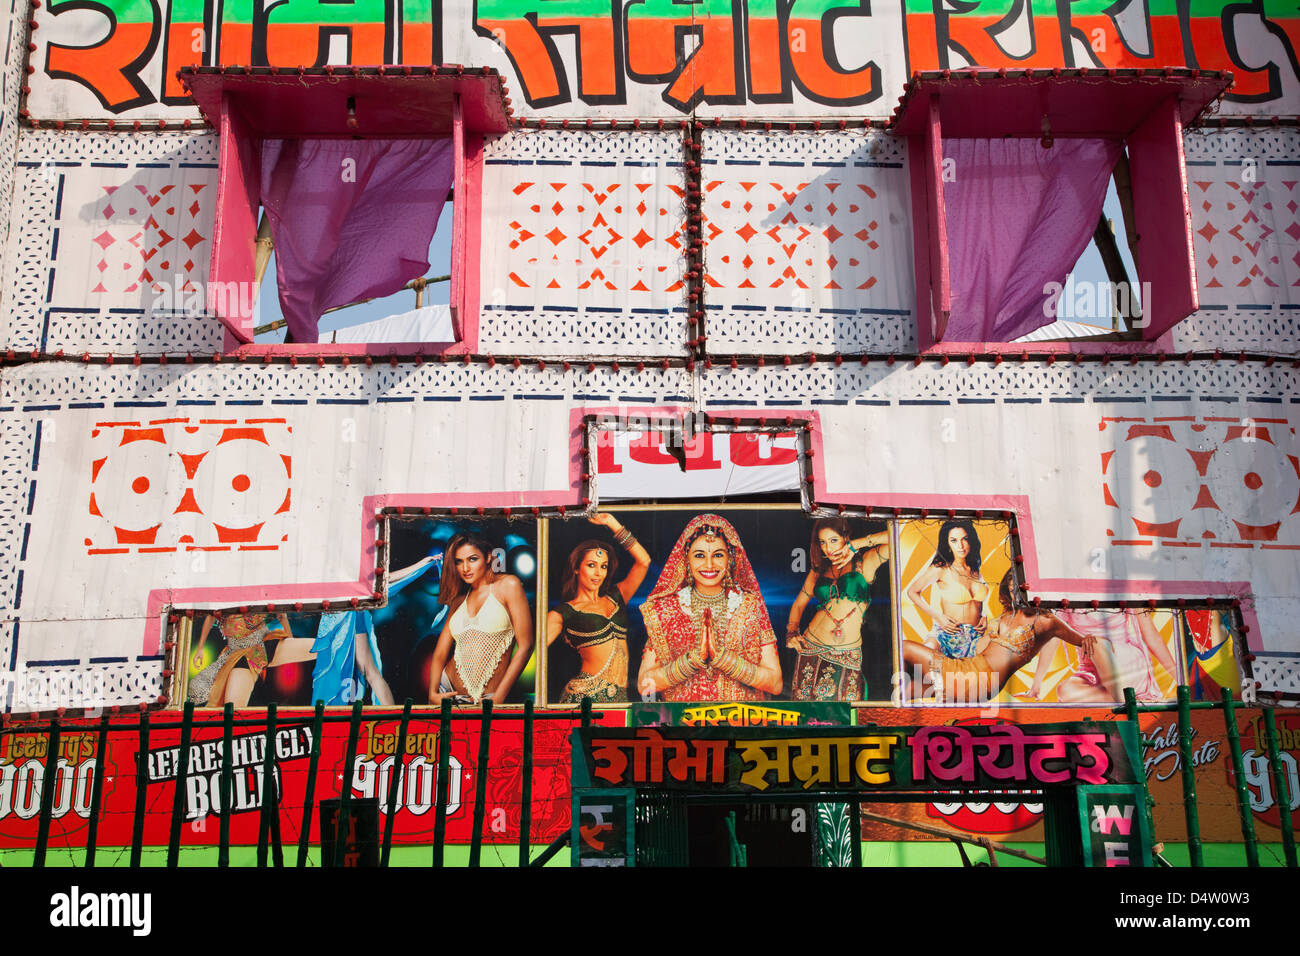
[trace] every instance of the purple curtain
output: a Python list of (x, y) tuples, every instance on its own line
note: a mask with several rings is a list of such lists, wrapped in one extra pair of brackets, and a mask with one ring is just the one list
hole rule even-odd
[(429, 270), (428, 249), (453, 179), (453, 142), (446, 138), (410, 140), (264, 140), (262, 159), (261, 201), (271, 221), (281, 308), (294, 342), (316, 342), (321, 312), (358, 300), (392, 293)]
[(945, 170), (944, 193), (950, 264), (951, 314), (943, 337), (945, 341), (1009, 341), (1054, 321), (1055, 297), (1043, 288), (1054, 281), (1062, 284), (1094, 233), (1104, 201), (1110, 174), (1120, 154), (1120, 143), (1106, 140), (1059, 139), (1047, 150), (1035, 139), (954, 139), (943, 139)]

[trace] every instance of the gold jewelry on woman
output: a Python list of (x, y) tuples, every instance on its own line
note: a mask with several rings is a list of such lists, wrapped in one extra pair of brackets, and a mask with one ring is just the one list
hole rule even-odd
[(692, 585), (690, 616), (696, 635), (702, 633), (704, 610), (710, 609), (712, 622), (712, 631), (715, 636), (726, 633), (728, 618), (728, 603), (727, 592), (725, 588), (716, 595), (709, 596), (701, 593)]
[(706, 665), (698, 651), (694, 649), (690, 649), (663, 668), (664, 674), (669, 686), (674, 686), (685, 682)]
[(756, 666), (739, 655), (735, 651), (727, 650), (714, 659), (714, 666), (727, 676), (749, 686), (753, 686), (756, 673)]
[(842, 624), (858, 610), (857, 604), (851, 604), (850, 609), (842, 618), (836, 619), (829, 609), (829, 601), (822, 609), (833, 623), (833, 634), (838, 643), (843, 637), (843, 631)]

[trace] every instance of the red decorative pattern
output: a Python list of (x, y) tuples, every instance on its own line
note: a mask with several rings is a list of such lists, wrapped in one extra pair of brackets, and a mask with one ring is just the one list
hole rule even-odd
[(800, 169), (801, 181), (772, 181), (770, 169), (762, 179), (732, 181), (716, 179), (705, 183), (705, 236), (709, 242), (708, 269), (704, 279), (712, 288), (862, 291), (872, 288), (878, 280), (874, 265), (879, 262), (881, 216), (877, 191), (867, 184), (826, 176), (807, 182), (811, 169)]
[[(670, 194), (658, 188), (654, 182), (623, 181), (522, 181), (513, 186), (515, 218), (508, 223), (509, 277), (515, 287), (571, 291), (600, 290), (635, 293), (672, 292), (683, 287), (677, 262), (683, 247), (681, 206), (683, 188), (667, 183)], [(657, 240), (673, 248), (669, 254), (647, 255), (644, 247)]]
[(275, 550), (288, 539), (288, 518), (291, 506), (292, 459), (289, 452), (292, 429), (283, 418), (215, 419), (177, 417), (161, 419), (98, 422), (91, 433), (92, 449), (88, 503), (91, 530), (84, 540), (88, 555), (192, 551)]
[(1141, 546), (1156, 544), (1178, 547), (1220, 547), (1300, 550), (1300, 493), (1300, 455), (1294, 426), (1287, 419), (1183, 416), (1163, 418), (1104, 418), (1099, 426), (1115, 446), (1101, 455), (1102, 496), (1112, 516), (1107, 534), (1112, 545)]
[(213, 189), (206, 183), (177, 184), (160, 181), (156, 189), (134, 180), (124, 185), (100, 184), (102, 194), (92, 214), (100, 231), (91, 239), (98, 248), (91, 264), (96, 276), (89, 292), (110, 295), (157, 292), (173, 284), (180, 286), (172, 294), (194, 292), (191, 282), (197, 263), (206, 263), (210, 213), (205, 208)]
[(1270, 292), (1300, 285), (1300, 252), (1295, 251), (1300, 237), (1300, 190), (1297, 179), (1283, 178), (1276, 169), (1253, 164), (1222, 168), (1225, 180), (1192, 179), (1188, 187), (1195, 226), (1194, 241), (1199, 285), (1212, 301), (1257, 301), (1286, 300), (1286, 292)]

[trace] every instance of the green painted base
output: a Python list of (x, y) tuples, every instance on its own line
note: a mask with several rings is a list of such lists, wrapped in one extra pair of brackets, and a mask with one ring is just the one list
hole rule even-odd
[[(863, 865), (870, 867), (961, 867), (963, 862), (955, 844), (947, 841), (863, 842)], [(1245, 853), (1242, 844), (1204, 844), (1203, 859), (1206, 867), (1246, 867)], [(432, 852), (428, 846), (394, 847), (391, 858), (391, 866), (428, 868)], [(481, 853), (481, 867), (515, 867), (519, 864), (517, 847), (484, 846)], [(215, 847), (181, 848), (179, 865), (189, 867), (216, 867), (218, 852)], [(130, 856), (128, 847), (102, 847), (96, 854), (97, 867), (127, 867)], [(84, 849), (48, 851), (45, 865), (52, 867), (83, 867)], [(0, 867), (31, 867), (33, 853), (30, 849), (0, 849)], [(1281, 844), (1260, 844), (1259, 853), (1261, 867), (1284, 867), (1285, 858)], [(256, 848), (239, 846), (230, 848), (230, 867), (256, 867)], [(1191, 866), (1185, 844), (1167, 844), (1162, 856), (1177, 869)], [(470, 851), (469, 846), (447, 846), (443, 865), (450, 867), (467, 867)], [(166, 849), (146, 848), (142, 855), (142, 866), (159, 867), (166, 865)], [(1034, 863), (1005, 854), (997, 854), (998, 867), (1037, 867)], [(1011, 847), (1042, 858), (1045, 853), (1043, 843), (1006, 843)], [(988, 864), (987, 850), (969, 846), (965, 849), (972, 864)], [(565, 848), (549, 861), (547, 867), (568, 867), (570, 853)], [(306, 865), (313, 868), (320, 866), (320, 849), (313, 846)], [(296, 861), (296, 848), (286, 848), (285, 861), (291, 868)], [(529, 857), (535, 859), (546, 847), (534, 846)]]
[[(390, 864), (396, 867), (430, 867), (432, 852), (429, 846), (393, 847)], [(482, 847), (480, 862), (481, 867), (518, 867), (518, 846), (493, 846)], [(178, 862), (183, 867), (216, 867), (218, 858), (217, 847), (187, 847), (180, 850)], [(128, 867), (130, 858), (130, 847), (100, 847), (96, 854), (96, 867)], [(47, 867), (83, 867), (85, 857), (84, 848), (72, 850), (48, 850), (46, 857)], [(0, 849), (0, 867), (31, 867), (33, 854), (30, 849)], [(257, 863), (256, 847), (235, 846), (230, 848), (230, 867), (255, 867)], [(448, 867), (467, 867), (469, 862), (470, 847), (455, 845), (446, 847), (443, 864)], [(142, 853), (142, 867), (165, 867), (167, 855), (165, 848), (145, 848)], [(547, 867), (568, 867), (569, 855), (567, 847), (548, 862)], [(313, 846), (308, 854), (307, 867), (314, 868), (320, 867), (320, 849)], [(285, 863), (292, 868), (297, 861), (297, 848), (285, 848)], [(546, 849), (542, 844), (531, 847), (530, 859), (535, 859)]]
[[(963, 866), (957, 846), (949, 842), (892, 842), (863, 843), (863, 866), (896, 867), (926, 867)], [(1203, 844), (1203, 862), (1206, 867), (1247, 867), (1244, 845), (1239, 844)], [(1260, 844), (1258, 848), (1260, 867), (1285, 867), (1286, 862), (1282, 844)], [(1190, 859), (1186, 844), (1166, 844), (1162, 856), (1175, 868), (1190, 868)], [(1038, 867), (1033, 863), (1007, 854), (997, 854), (998, 867)], [(1044, 843), (1005, 843), (1008, 846), (1041, 858), (1045, 853)], [(982, 848), (967, 846), (966, 853), (973, 865), (988, 863), (988, 854)]]

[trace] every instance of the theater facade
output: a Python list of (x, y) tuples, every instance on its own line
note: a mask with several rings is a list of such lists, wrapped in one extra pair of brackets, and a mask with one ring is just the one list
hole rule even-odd
[[(571, 734), (589, 697), (596, 728), (1062, 726), (1119, 719), (1126, 687), (1143, 710), (1132, 761), (1155, 798), (1154, 837), (1172, 847), (1187, 843), (1176, 702), (1238, 700), (1243, 770), (1233, 771), (1222, 710), (1192, 716), (1200, 837), (1222, 863), (1239, 861), (1238, 777), (1244, 778), (1263, 856), (1281, 859), (1282, 823), (1260, 705), (1277, 706), (1281, 768), (1297, 794), (1300, 584), (1300, 371), (1300, 19), (1281, 7), (1125, 8), (1061, 0), (1008, 3), (685, 3), (530, 0), (252, 5), (26, 0), (10, 13), (0, 120), (0, 353), (0, 603), (0, 862), (27, 862), (44, 819), (51, 851), (128, 863), (127, 848), (254, 846), (273, 798), (286, 841), (320, 842), (308, 805), (338, 796), (377, 800), (396, 855), (430, 844), (440, 801), (448, 850), (513, 864), (515, 845), (549, 845), (572, 827)], [(1044, 801), (1001, 792), (986, 791), (892, 805), (892, 821), (856, 820), (871, 862), (938, 861), (935, 828), (1041, 847)], [(438, 742), (442, 700), (454, 702), (450, 757)], [(762, 818), (789, 822), (794, 802)]]

